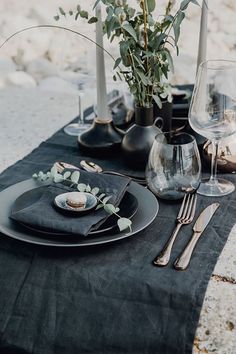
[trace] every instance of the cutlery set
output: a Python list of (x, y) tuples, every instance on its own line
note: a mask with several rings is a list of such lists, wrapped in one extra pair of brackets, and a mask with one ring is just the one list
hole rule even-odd
[[(176, 218), (176, 226), (173, 232), (163, 248), (152, 263), (156, 266), (162, 267), (167, 266), (170, 260), (171, 252), (175, 241), (182, 226), (192, 223), (196, 212), (197, 194), (185, 194), (178, 214)], [(189, 265), (195, 247), (205, 229), (216, 211), (220, 205), (219, 203), (213, 203), (205, 208), (198, 217), (193, 227), (193, 235), (178, 258), (174, 261), (174, 268), (177, 270), (186, 270)], [(113, 171), (105, 171), (98, 165), (93, 162), (83, 160), (80, 163), (80, 167), (84, 170), (94, 173), (105, 173), (117, 175), (125, 177), (129, 177), (123, 174)], [(56, 162), (56, 166), (59, 172), (61, 172), (65, 169), (78, 169), (78, 167), (62, 162)], [(145, 186), (145, 181), (137, 178), (130, 177), (135, 182)]]
[[(193, 221), (195, 213), (197, 200), (197, 194), (186, 194), (184, 198), (177, 217), (176, 219), (177, 225), (169, 239), (162, 250), (154, 260), (154, 265), (162, 267), (167, 265), (169, 263), (171, 251), (176, 238), (181, 226), (189, 224)], [(181, 254), (174, 262), (174, 268), (177, 270), (183, 270), (187, 269), (191, 259), (191, 257), (198, 241), (216, 211), (220, 205), (219, 203), (213, 203), (205, 208), (200, 214), (194, 224), (193, 229), (193, 234), (190, 240)]]

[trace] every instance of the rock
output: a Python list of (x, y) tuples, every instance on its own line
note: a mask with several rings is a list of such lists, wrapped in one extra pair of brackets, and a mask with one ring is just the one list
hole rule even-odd
[(17, 71), (10, 73), (6, 76), (6, 81), (5, 79), (6, 85), (8, 85), (17, 86), (27, 88), (29, 88), (37, 86), (37, 84), (33, 77), (23, 71)]
[(4, 76), (18, 69), (16, 65), (11, 58), (0, 57), (0, 70), (1, 76), (4, 75)]
[(55, 76), (58, 74), (58, 71), (55, 65), (45, 58), (42, 57), (42, 58), (35, 59), (26, 64), (26, 71), (35, 78), (38, 82), (42, 79), (46, 77)]
[(57, 77), (50, 77), (43, 79), (39, 84), (39, 88), (44, 90), (69, 93), (74, 93), (74, 94), (78, 93), (78, 89), (77, 85), (75, 85), (61, 78)]

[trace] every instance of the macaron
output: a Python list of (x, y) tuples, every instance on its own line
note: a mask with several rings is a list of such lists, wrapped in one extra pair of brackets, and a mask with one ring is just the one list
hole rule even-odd
[(82, 192), (73, 192), (69, 193), (66, 199), (66, 204), (73, 208), (85, 208), (87, 200), (87, 199), (86, 195)]

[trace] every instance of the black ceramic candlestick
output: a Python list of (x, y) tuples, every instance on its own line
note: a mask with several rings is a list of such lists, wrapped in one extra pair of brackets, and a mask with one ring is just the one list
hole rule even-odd
[(79, 146), (82, 150), (87, 152), (92, 155), (108, 154), (108, 153), (112, 152), (118, 148), (119, 148), (123, 137), (122, 135), (122, 131), (118, 130), (114, 125), (112, 119), (107, 120), (103, 120), (98, 118), (95, 118), (93, 123), (90, 129), (83, 133), (78, 137), (78, 142)]

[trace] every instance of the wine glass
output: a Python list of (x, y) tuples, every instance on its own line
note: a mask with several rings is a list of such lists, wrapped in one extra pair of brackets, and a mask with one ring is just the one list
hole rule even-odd
[(219, 144), (220, 140), (236, 133), (236, 62), (225, 60), (209, 60), (200, 64), (191, 102), (189, 113), (189, 123), (193, 130), (210, 140), (213, 147), (211, 169), (211, 176), (209, 180), (203, 179), (197, 193), (207, 196), (221, 196), (229, 194), (233, 192), (235, 187), (231, 182), (221, 178), (217, 179), (217, 159)]
[(171, 200), (177, 200), (183, 198), (186, 193), (194, 193), (199, 186), (201, 179), (201, 163), (198, 149), (195, 138), (189, 134), (185, 133), (177, 133), (169, 132), (167, 133), (159, 133), (156, 137), (150, 152), (148, 162), (146, 169), (146, 178), (148, 186), (154, 194), (161, 198)]
[(84, 110), (83, 103), (84, 93), (82, 90), (82, 86), (79, 87), (80, 91), (78, 93), (78, 119), (77, 123), (71, 123), (64, 127), (64, 132), (69, 135), (74, 136), (78, 136), (80, 135), (91, 127), (91, 124), (87, 124), (85, 121), (84, 116)]

